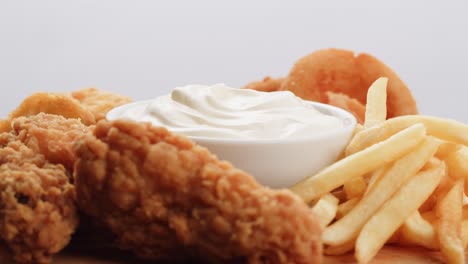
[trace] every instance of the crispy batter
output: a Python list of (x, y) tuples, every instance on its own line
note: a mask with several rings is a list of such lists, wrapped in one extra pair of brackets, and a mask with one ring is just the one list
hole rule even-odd
[(321, 227), (309, 207), (288, 190), (272, 190), (260, 185), (249, 175), (233, 167), (227, 162), (220, 161), (206, 150), (184, 137), (169, 133), (166, 129), (153, 127), (149, 124), (137, 123), (125, 119), (111, 122), (103, 121), (98, 123), (94, 132), (95, 136), (89, 136), (77, 146), (78, 158), (75, 173), (78, 202), (82, 210), (109, 228), (117, 237), (122, 248), (131, 250), (143, 257), (156, 259), (168, 258), (174, 261), (189, 252), (224, 260), (242, 257), (251, 263), (321, 263)]
[(95, 119), (92, 113), (87, 108), (83, 106), (76, 100), (69, 96), (62, 94), (57, 94), (41, 92), (40, 93), (36, 93), (26, 98), (9, 116), (9, 121), (17, 117), (35, 115), (41, 112), (51, 114), (60, 115), (66, 118), (76, 118), (81, 120), (86, 125), (90, 125), (95, 123)]
[(10, 121), (7, 119), (3, 119), (5, 120), (0, 120), (0, 133), (7, 132), (9, 132), (11, 129)]
[(94, 116), (97, 121), (104, 119), (108, 111), (118, 106), (131, 102), (132, 100), (131, 98), (121, 95), (116, 94), (109, 92), (100, 90), (93, 88), (88, 88), (76, 91), (72, 93), (72, 97), (78, 100), (84, 105), (90, 109)]
[(357, 100), (348, 96), (344, 94), (340, 93), (327, 92), (326, 94), (328, 98), (326, 103), (343, 109), (348, 111), (352, 113), (356, 118), (360, 124), (364, 124), (365, 115), (365, 111), (366, 109), (364, 105)]
[(264, 80), (259, 81), (255, 81), (248, 84), (243, 88), (266, 92), (279, 91), (285, 78), (277, 78), (275, 79), (268, 76), (263, 79)]
[(389, 118), (401, 115), (414, 114), (418, 113), (415, 101), (409, 89), (401, 80), (396, 73), (391, 70), (387, 65), (370, 55), (363, 53), (356, 56), (352, 51), (336, 49), (325, 49), (317, 51), (302, 58), (296, 62), (283, 84), (282, 89), (291, 91), (300, 97), (304, 99), (326, 103), (327, 99), (326, 92), (342, 93), (356, 99), (360, 102), (365, 105), (366, 101), (367, 90), (374, 81), (380, 77), (388, 77), (389, 81), (387, 89), (388, 93), (387, 105), (388, 109), (387, 113)]
[(327, 99), (326, 92), (330, 92), (343, 93), (359, 100), (364, 103), (361, 99), (365, 100), (367, 89), (356, 89), (361, 86), (358, 69), (356, 66), (354, 53), (351, 51), (335, 49), (327, 49), (314, 52), (298, 60), (293, 67), (283, 85), (282, 89), (291, 91), (301, 98), (325, 103)]
[(58, 163), (64, 165), (67, 169), (71, 170), (75, 161), (77, 158), (74, 149), (74, 144), (88, 133), (91, 133), (93, 127), (88, 127), (82, 124), (78, 119), (67, 118), (57, 115), (55, 115), (41, 113), (34, 116), (15, 118), (12, 122), (12, 127), (18, 138), (37, 153), (44, 155), (46, 159), (53, 163)]
[(64, 167), (47, 162), (44, 157), (27, 147), (12, 134), (3, 132), (0, 136), (0, 244), (2, 244), (17, 263), (50, 263), (52, 255), (56, 253), (66, 246), (70, 240), (71, 236), (78, 224), (78, 217), (74, 202), (74, 188), (69, 182), (69, 178)]

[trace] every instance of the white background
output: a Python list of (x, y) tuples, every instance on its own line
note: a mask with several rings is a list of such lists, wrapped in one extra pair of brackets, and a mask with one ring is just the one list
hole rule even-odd
[(27, 1), (1, 0), (0, 6), (0, 117), (4, 116), (29, 94), (36, 91), (66, 91), (92, 86), (129, 95), (136, 99), (152, 97), (169, 92), (173, 87), (191, 83), (211, 84), (221, 82), (236, 87), (266, 75), (284, 76), (298, 58), (318, 49), (330, 47), (344, 48), (371, 53), (390, 65), (410, 87), (418, 100), (421, 112), (468, 121), (468, 85), (468, 1), (461, 1), (325, 1), (321, 2), (305, 1), (122, 1), (100, 0), (58, 1)]

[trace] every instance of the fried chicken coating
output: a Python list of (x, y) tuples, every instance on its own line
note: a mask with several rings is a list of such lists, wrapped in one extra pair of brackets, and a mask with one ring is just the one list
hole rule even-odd
[(133, 100), (128, 97), (105, 91), (99, 90), (95, 88), (88, 88), (76, 91), (72, 93), (72, 97), (78, 100), (82, 104), (88, 108), (93, 114), (96, 121), (100, 120), (105, 119), (107, 112), (116, 107), (130, 102)]
[(86, 125), (90, 125), (95, 123), (94, 115), (84, 106), (80, 104), (80, 102), (67, 95), (42, 92), (39, 92), (31, 95), (24, 100), (14, 111), (9, 114), (8, 122), (17, 117), (35, 115), (39, 113), (44, 113), (60, 115), (66, 118), (75, 118), (81, 120), (82, 123)]
[(395, 72), (382, 62), (370, 55), (364, 53), (356, 55), (352, 51), (337, 49), (325, 49), (317, 51), (302, 58), (297, 61), (291, 70), (281, 89), (291, 91), (300, 97), (304, 99), (326, 103), (327, 97), (326, 92), (341, 93), (356, 99), (361, 103), (365, 105), (366, 101), (367, 90), (374, 81), (380, 77), (389, 77), (387, 89), (388, 94), (387, 105), (387, 110), (388, 118), (403, 115), (418, 113), (417, 106), (412, 94), (408, 88)]
[(20, 140), (37, 153), (44, 155), (46, 159), (52, 163), (58, 163), (64, 165), (67, 169), (72, 170), (73, 165), (77, 158), (74, 150), (74, 146), (76, 142), (92, 131), (92, 127), (86, 126), (77, 119), (65, 118), (63, 116), (41, 113), (33, 116), (14, 118), (11, 123), (13, 130)]
[(285, 78), (277, 78), (275, 79), (268, 76), (263, 79), (264, 80), (259, 81), (255, 81), (250, 83), (245, 86), (243, 88), (266, 92), (279, 91)]
[(7, 132), (9, 132), (11, 129), (10, 121), (7, 119), (3, 119), (5, 120), (0, 120), (0, 133)]
[(75, 196), (74, 187), (69, 182), (69, 175), (63, 166), (49, 163), (42, 155), (36, 153), (21, 142), (12, 133), (2, 133), (0, 137), (0, 243), (16, 263), (50, 263), (53, 255), (58, 252), (66, 246), (78, 224), (78, 216), (75, 204)]
[(327, 99), (326, 92), (343, 93), (359, 100), (366, 98), (367, 87), (361, 87), (361, 82), (359, 76), (359, 71), (356, 65), (354, 53), (346, 50), (330, 49), (325, 49), (314, 52), (298, 60), (294, 65), (283, 84), (282, 89), (291, 91), (298, 96), (304, 99), (325, 103)]
[(195, 144), (185, 137), (170, 133), (166, 129), (153, 127), (149, 124), (123, 120), (111, 121), (100, 121), (95, 127), (94, 136), (88, 136), (77, 146), (78, 160), (75, 165), (75, 174), (78, 204), (84, 212), (111, 230), (117, 237), (121, 248), (131, 250), (143, 258), (179, 260), (190, 254), (226, 261), (241, 258), (250, 263), (321, 263), (321, 229), (315, 215), (305, 203), (288, 190), (273, 190), (262, 186), (246, 173), (233, 167), (230, 163), (219, 160), (206, 149)]

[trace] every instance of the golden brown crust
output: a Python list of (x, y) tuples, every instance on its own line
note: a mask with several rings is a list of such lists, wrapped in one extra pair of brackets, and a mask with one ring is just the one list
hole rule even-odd
[(87, 88), (76, 91), (72, 93), (72, 97), (76, 99), (90, 110), (93, 114), (97, 122), (98, 121), (104, 119), (108, 111), (118, 106), (128, 103), (132, 101), (132, 99), (126, 96), (120, 95), (113, 93), (92, 88)]
[(12, 124), (13, 132), (17, 135), (20, 140), (37, 153), (44, 155), (47, 160), (53, 163), (58, 163), (63, 165), (71, 171), (73, 169), (73, 165), (77, 158), (74, 149), (76, 142), (85, 137), (87, 133), (91, 133), (92, 127), (85, 126), (78, 119), (68, 118), (61, 116), (41, 113), (33, 116), (16, 118), (12, 120)]
[(66, 118), (74, 118), (79, 119), (86, 125), (90, 125), (95, 123), (95, 119), (93, 114), (76, 100), (67, 95), (39, 92), (27, 97), (9, 116), (9, 120), (18, 117), (35, 115), (42, 112), (49, 114), (60, 115)]
[(301, 98), (318, 102), (327, 103), (328, 98), (326, 92), (341, 93), (356, 99), (364, 105), (366, 102), (366, 97), (368, 89), (374, 81), (380, 77), (389, 77), (387, 92), (388, 91), (387, 103), (388, 113), (387, 118), (403, 115), (414, 114), (418, 113), (417, 106), (413, 96), (408, 88), (393, 70), (373, 56), (363, 53), (356, 56), (353, 51), (334, 49), (326, 49), (317, 51), (298, 60), (292, 69), (288, 77), (283, 83), (282, 89), (291, 91)]
[(291, 91), (303, 99), (321, 102), (327, 101), (326, 95), (326, 91), (343, 93), (359, 100), (366, 97), (366, 91), (356, 88), (361, 86), (358, 70), (356, 66), (355, 57), (353, 51), (334, 49), (325, 49), (317, 51), (302, 58), (297, 61), (291, 70), (286, 80), (283, 84), (283, 90), (287, 90)]
[(243, 87), (243, 88), (257, 90), (257, 91), (270, 92), (277, 91), (281, 90), (281, 87), (285, 78), (272, 78), (268, 76), (263, 79), (263, 80), (259, 81), (255, 81), (250, 83)]
[(97, 125), (93, 136), (89, 136), (78, 145), (79, 158), (76, 164), (75, 177), (79, 204), (82, 210), (109, 228), (118, 238), (121, 247), (132, 250), (141, 256), (156, 259), (160, 258), (179, 259), (192, 252), (225, 261), (232, 258), (243, 257), (251, 263), (321, 263), (321, 229), (317, 220), (306, 204), (288, 190), (271, 190), (260, 185), (249, 175), (233, 167), (229, 163), (220, 161), (205, 149), (191, 142), (187, 138), (170, 133), (165, 129), (126, 120), (100, 121)]
[(0, 133), (7, 132), (9, 132), (11, 129), (11, 125), (9, 120), (7, 119), (3, 119), (5, 120), (0, 120)]
[(50, 263), (52, 255), (58, 252), (66, 246), (78, 224), (78, 216), (74, 201), (75, 197), (74, 188), (69, 182), (68, 174), (63, 166), (51, 164), (41, 155), (28, 148), (12, 134), (4, 133), (0, 135), (0, 241), (16, 263)]

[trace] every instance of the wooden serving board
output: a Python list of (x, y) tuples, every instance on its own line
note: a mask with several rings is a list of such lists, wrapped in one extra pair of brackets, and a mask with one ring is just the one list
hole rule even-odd
[[(144, 264), (155, 263), (157, 262), (144, 261), (135, 259), (134, 257), (127, 253), (114, 250), (104, 249), (100, 249), (90, 250), (89, 248), (85, 250), (81, 250), (77, 248), (69, 248), (62, 253), (55, 257), (53, 264), (81, 264), (85, 263), (90, 264), (122, 264), (126, 263), (139, 264)], [(387, 246), (380, 251), (379, 254), (369, 263), (378, 264), (394, 264), (398, 263), (403, 264), (419, 264), (444, 263), (439, 253), (437, 252), (416, 248), (409, 248), (393, 247)], [(324, 264), (356, 263), (352, 254), (334, 257), (326, 256), (324, 258)], [(0, 259), (0, 263), (11, 264), (15, 264), (11, 262)]]

